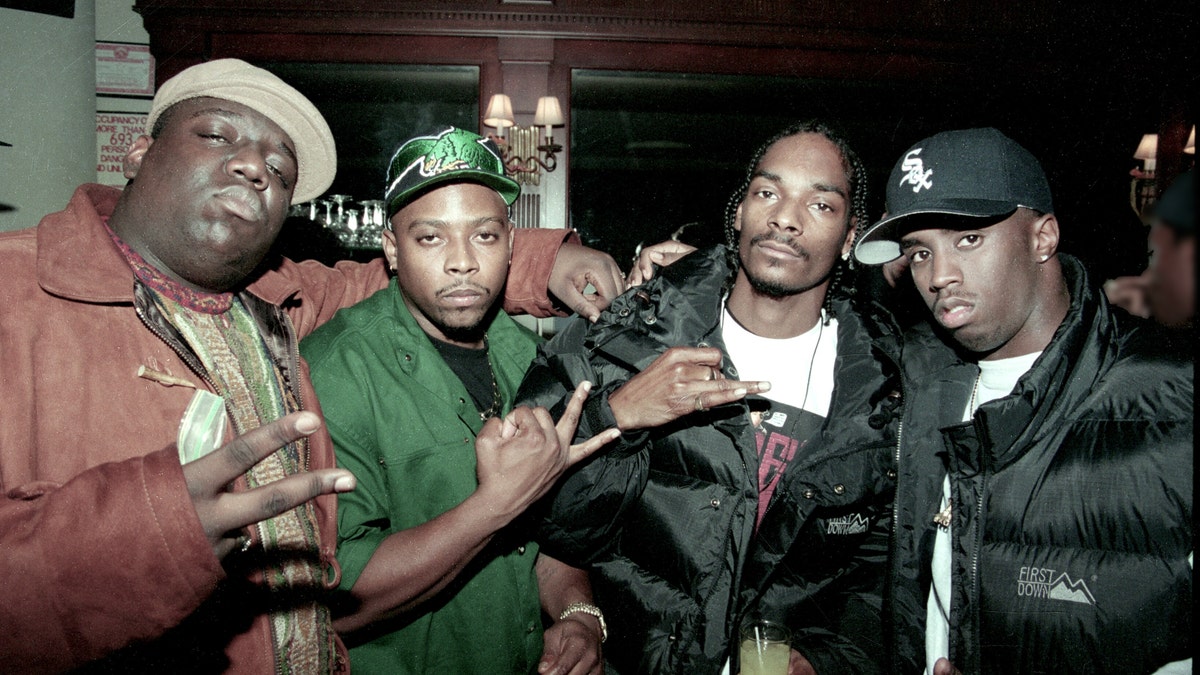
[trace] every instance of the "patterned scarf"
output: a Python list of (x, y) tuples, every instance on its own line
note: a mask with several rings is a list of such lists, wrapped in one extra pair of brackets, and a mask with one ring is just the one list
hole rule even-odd
[[(195, 352), (214, 381), (238, 436), (301, 408), (267, 350), (252, 315), (232, 293), (212, 294), (187, 289), (165, 276), (113, 235), (136, 275), (151, 290), (155, 304)], [(334, 671), (336, 654), (329, 610), (323, 603), (310, 600), (296, 602), (295, 597), (311, 597), (324, 588), (316, 514), (311, 501), (301, 506), (257, 524), (252, 543), (261, 545), (265, 554), (261, 573), (273, 597), (279, 598), (278, 608), (270, 613), (277, 673), (328, 673)], [(252, 489), (310, 469), (306, 438), (283, 447), (254, 466), (237, 480), (237, 489)]]

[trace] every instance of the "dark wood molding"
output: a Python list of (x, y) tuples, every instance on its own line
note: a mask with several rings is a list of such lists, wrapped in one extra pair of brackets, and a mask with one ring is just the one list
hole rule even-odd
[[(1044, 2), (1015, 0), (998, 9), (987, 3), (955, 3), (953, 10), (945, 0), (914, 0), (905, 4), (877, 0), (851, 3), (750, 0), (741, 3), (665, 0), (653, 3), (575, 0), (559, 0), (549, 5), (502, 4), (494, 0), (461, 0), (441, 3), (436, 9), (423, 2), (367, 2), (352, 0), (304, 2), (140, 0), (133, 7), (143, 15), (161, 80), (196, 62), (220, 56), (263, 58), (270, 55), (313, 61), (351, 60), (440, 63), (438, 42), (446, 40), (535, 38), (557, 42), (554, 52), (572, 59), (594, 54), (589, 67), (680, 70), (695, 57), (703, 61), (691, 69), (806, 76), (811, 70), (906, 76), (926, 71), (942, 75), (1001, 52), (1036, 68), (1045, 60), (1038, 47), (1059, 20)], [(461, 62), (476, 62), (465, 50)]]

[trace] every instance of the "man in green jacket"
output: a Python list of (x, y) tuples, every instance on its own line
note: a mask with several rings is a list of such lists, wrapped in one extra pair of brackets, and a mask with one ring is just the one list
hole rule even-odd
[[(339, 558), (345, 602), (334, 622), (351, 647), (351, 662), (355, 672), (430, 673), (598, 672), (605, 629), (600, 611), (592, 605), (586, 575), (541, 554), (516, 520), (572, 464), (617, 435), (614, 429), (567, 450), (588, 384), (583, 383), (558, 428), (560, 450), (517, 452), (503, 441), (523, 434), (547, 433), (552, 422), (544, 410), (510, 409), (514, 394), (535, 353), (539, 339), (499, 310), (510, 259), (513, 226), (506, 211), (519, 194), (493, 144), (470, 132), (449, 128), (436, 135), (409, 139), (390, 161), (386, 201), (392, 229), (384, 233), (384, 254), (396, 276), (387, 289), (344, 311), (302, 343), (341, 466), (355, 473), (360, 486), (351, 498), (339, 500)], [(490, 425), (501, 429), (502, 442), (475, 438)], [(555, 621), (543, 632), (542, 610)]]

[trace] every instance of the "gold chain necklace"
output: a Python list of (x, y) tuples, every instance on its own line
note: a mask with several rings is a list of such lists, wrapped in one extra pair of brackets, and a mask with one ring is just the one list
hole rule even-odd
[(491, 378), (493, 398), (491, 405), (487, 410), (481, 411), (479, 413), (481, 421), (485, 422), (489, 419), (499, 414), (501, 408), (502, 402), (494, 369), (490, 361), (490, 347), (486, 333), (484, 336), (485, 354), (486, 360)]

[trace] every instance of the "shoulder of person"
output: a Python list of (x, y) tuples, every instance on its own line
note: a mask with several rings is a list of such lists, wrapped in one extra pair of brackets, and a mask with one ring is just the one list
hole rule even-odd
[(507, 338), (540, 344), (546, 340), (535, 330), (527, 325), (526, 319), (533, 319), (527, 315), (512, 316), (500, 310), (493, 321), (492, 328), (501, 330)]
[(377, 292), (355, 305), (340, 310), (327, 322), (302, 339), (300, 344), (302, 355), (313, 366), (326, 355), (353, 348), (354, 344), (362, 342), (364, 337), (378, 334), (388, 329), (393, 322), (387, 308), (393, 300), (394, 289), (386, 288)]

